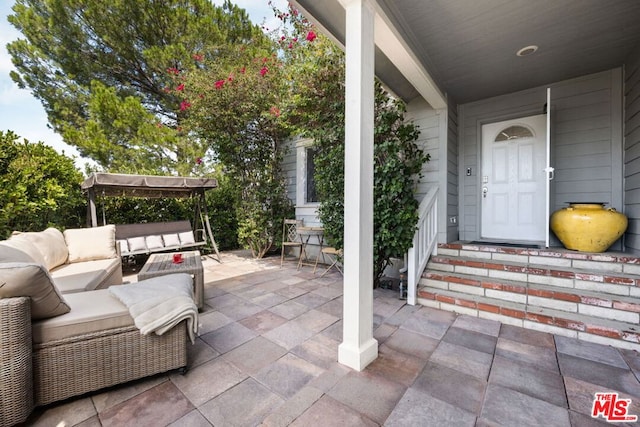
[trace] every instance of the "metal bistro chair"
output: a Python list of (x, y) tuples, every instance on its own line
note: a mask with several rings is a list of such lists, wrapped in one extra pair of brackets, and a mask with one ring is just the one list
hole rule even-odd
[(324, 247), (318, 255), (316, 259), (316, 263), (314, 269), (314, 275), (318, 265), (318, 259), (322, 256), (324, 262), (324, 256), (326, 255), (331, 263), (328, 268), (324, 271), (320, 277), (322, 277), (326, 274), (333, 268), (337, 269), (340, 274), (343, 274), (342, 270), (340, 267), (339, 261), (343, 254), (343, 250), (330, 247)]
[(281, 257), (281, 266), (282, 268), (286, 248), (291, 247), (298, 247), (300, 251), (298, 258), (298, 262), (302, 253), (302, 241), (299, 237), (297, 228), (303, 226), (303, 221), (294, 219), (284, 219), (283, 224), (282, 242)]

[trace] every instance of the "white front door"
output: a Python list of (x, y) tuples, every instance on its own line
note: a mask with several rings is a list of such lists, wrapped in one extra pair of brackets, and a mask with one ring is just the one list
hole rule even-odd
[(547, 165), (546, 152), (546, 114), (482, 125), (482, 147), (481, 222), (481, 237), (485, 239), (515, 241), (545, 241), (547, 232), (545, 213), (547, 198), (546, 184), (547, 176), (545, 169)]

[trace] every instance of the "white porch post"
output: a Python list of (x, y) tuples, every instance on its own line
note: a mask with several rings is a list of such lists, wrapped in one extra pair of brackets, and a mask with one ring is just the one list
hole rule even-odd
[(374, 127), (374, 10), (368, 0), (345, 0), (346, 18), (346, 71), (345, 154), (344, 249), (344, 278), (343, 341), (338, 348), (338, 362), (360, 371), (378, 357), (378, 343), (373, 337), (373, 149)]

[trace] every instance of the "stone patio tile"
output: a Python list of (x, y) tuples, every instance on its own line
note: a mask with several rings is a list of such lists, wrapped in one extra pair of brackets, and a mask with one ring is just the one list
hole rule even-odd
[(337, 342), (323, 335), (316, 335), (297, 346), (291, 349), (291, 353), (296, 355), (324, 369), (329, 369), (333, 364), (337, 363)]
[[(595, 419), (590, 416), (584, 415), (573, 411), (569, 411), (570, 420), (573, 427), (601, 427), (610, 426), (613, 424), (605, 422), (600, 419)], [(616, 422), (615, 426), (625, 426), (626, 423), (621, 424)], [(631, 426), (631, 424), (628, 425)]]
[(388, 324), (384, 323), (376, 328), (373, 333), (373, 337), (378, 341), (379, 345), (383, 344), (392, 334), (398, 330), (398, 327)]
[(303, 295), (309, 292), (308, 290), (304, 289), (301, 288), (296, 285), (297, 286), (290, 286), (282, 288), (279, 289), (274, 291), (274, 292), (283, 296), (290, 299)]
[(500, 331), (501, 323), (497, 321), (475, 317), (467, 315), (460, 315), (455, 320), (452, 326), (458, 328), (464, 329), (477, 332), (495, 337), (498, 337)]
[(199, 323), (198, 334), (203, 335), (216, 330), (233, 322), (233, 320), (221, 313), (217, 311), (212, 311), (205, 314), (201, 314), (198, 318), (198, 325)]
[(93, 418), (97, 413), (90, 397), (86, 397), (65, 402), (52, 407), (37, 407), (31, 414), (24, 425), (42, 427), (46, 427), (64, 425), (74, 425)]
[(235, 366), (248, 375), (253, 375), (269, 364), (277, 360), (287, 353), (285, 349), (272, 342), (264, 337), (258, 336), (228, 352), (224, 355), (224, 359), (230, 362)]
[(322, 305), (317, 307), (316, 310), (332, 315), (337, 317), (342, 318), (343, 306), (343, 302), (342, 298), (335, 298)]
[(201, 336), (201, 339), (217, 351), (222, 354), (244, 343), (257, 336), (257, 333), (236, 322), (233, 322), (214, 331)]
[(404, 300), (399, 299), (399, 295), (398, 291), (388, 290), (379, 288), (374, 291), (374, 300), (377, 303), (387, 304), (395, 307), (399, 309), (407, 304), (406, 299)]
[(193, 405), (197, 407), (213, 398), (247, 378), (247, 375), (241, 371), (232, 364), (222, 358), (218, 358), (188, 371), (185, 375), (175, 374), (170, 375), (171, 380)]
[(438, 340), (442, 338), (451, 325), (452, 321), (442, 321), (435, 319), (430, 319), (427, 315), (421, 314), (422, 309), (405, 319), (400, 328), (421, 334)]
[(435, 362), (475, 377), (485, 381), (487, 380), (493, 356), (486, 353), (481, 352), (458, 345), (445, 342), (441, 342), (431, 356), (430, 361)]
[(262, 334), (271, 330), (287, 322), (288, 320), (268, 310), (264, 310), (253, 315), (240, 320), (239, 323), (259, 334)]
[(590, 360), (595, 362), (607, 364), (624, 369), (628, 368), (627, 364), (616, 348), (610, 347), (566, 337), (557, 336), (555, 337), (557, 352)]
[(485, 402), (482, 409), (481, 416), (487, 422), (497, 425), (527, 427), (571, 427), (568, 410), (551, 404), (547, 402), (513, 390), (497, 385), (489, 384), (486, 391)]
[[(180, 418), (195, 408), (185, 396), (181, 394), (173, 383), (166, 381), (161, 384), (138, 395), (133, 398), (107, 409), (99, 414), (100, 421), (103, 426), (107, 427), (111, 426), (118, 427), (126, 425), (166, 425)], [(166, 410), (166, 408), (171, 408), (171, 410)]]
[(387, 380), (378, 376), (365, 373), (359, 372), (351, 372), (340, 379), (334, 387), (327, 392), (328, 395), (340, 402), (363, 414), (367, 417), (380, 424), (384, 422), (391, 413), (405, 391), (405, 387), (395, 382)]
[(395, 350), (426, 360), (430, 357), (438, 345), (438, 341), (420, 334), (406, 330), (398, 329), (385, 341), (385, 345)]
[(325, 426), (374, 427), (380, 425), (365, 416), (349, 407), (330, 397), (325, 395), (316, 402), (290, 425), (293, 427)]
[(156, 376), (154, 377), (146, 378), (128, 383), (122, 387), (107, 390), (103, 392), (96, 394), (91, 397), (96, 410), (99, 413), (115, 405), (127, 400), (168, 380), (167, 376)]
[(508, 339), (522, 343), (541, 347), (552, 348), (555, 352), (555, 343), (553, 335), (548, 333), (526, 329), (520, 327), (504, 324), (502, 324), (499, 337)]
[(304, 305), (310, 308), (315, 308), (324, 304), (331, 299), (312, 293), (308, 293), (295, 298), (294, 297), (293, 301)]
[(424, 369), (420, 374), (411, 388), (416, 389), (449, 404), (474, 414), (479, 414), (484, 397), (487, 382), (461, 372), (433, 362), (428, 362)]
[(276, 409), (269, 414), (262, 422), (261, 427), (284, 427), (288, 426), (297, 418), (319, 399), (323, 396), (323, 392), (313, 387), (306, 386)]
[(233, 306), (222, 307), (218, 309), (221, 313), (234, 320), (238, 320), (243, 319), (264, 310), (264, 307), (252, 303), (247, 301), (243, 302)]
[(330, 286), (322, 286), (318, 288), (311, 291), (312, 294), (316, 294), (329, 299), (330, 300), (342, 295), (343, 293), (341, 288), (338, 288)]
[(412, 314), (420, 309), (419, 305), (412, 306), (406, 304), (401, 307), (391, 316), (385, 319), (384, 322), (385, 323), (395, 327), (399, 326), (411, 316)]
[(232, 306), (239, 304), (245, 301), (237, 296), (230, 293), (226, 293), (226, 294), (212, 298), (207, 300), (207, 304), (214, 308), (214, 309), (218, 310), (223, 307)]
[(324, 370), (309, 362), (295, 355), (288, 353), (281, 358), (265, 367), (255, 375), (255, 379), (267, 387), (273, 392), (286, 399), (291, 398), (310, 381), (324, 372)]
[(382, 316), (383, 320), (394, 315), (399, 309), (396, 305), (392, 305), (384, 302), (380, 302), (376, 301), (373, 306), (373, 313)]
[(339, 380), (346, 375), (352, 372), (351, 369), (343, 365), (336, 363), (331, 366), (330, 368), (325, 370), (322, 374), (315, 378), (311, 380), (308, 384), (309, 387), (313, 387), (322, 391), (325, 393), (336, 385)]
[(259, 286), (251, 286), (246, 288), (245, 288), (238, 292), (234, 292), (235, 295), (246, 300), (250, 300), (257, 297), (261, 296), (268, 292), (269, 291), (267, 291), (263, 289), (257, 287)]
[[(615, 390), (579, 380), (569, 377), (565, 377), (564, 380), (570, 409), (576, 412), (590, 417), (592, 412), (595, 393), (602, 392), (611, 392)], [(619, 399), (631, 399), (631, 404), (628, 409), (629, 414), (640, 416), (640, 398), (623, 393), (619, 393)], [(618, 422), (616, 425), (620, 425)]]
[(563, 380), (560, 375), (546, 370), (542, 370), (525, 362), (516, 361), (499, 356), (495, 356), (488, 383), (500, 385), (548, 402), (560, 407), (568, 407)]
[(599, 363), (576, 357), (558, 353), (558, 358), (561, 372), (564, 377), (569, 377), (581, 380), (612, 389), (627, 393), (640, 399), (640, 384), (637, 379), (629, 369), (622, 369), (606, 364)]
[(204, 298), (206, 299), (210, 299), (216, 297), (221, 296), (227, 293), (227, 292), (218, 286), (216, 286), (210, 282), (211, 283), (205, 283), (204, 286)]
[(263, 334), (264, 337), (283, 347), (288, 350), (289, 350), (299, 345), (314, 335), (311, 331), (305, 329), (298, 325), (291, 322), (288, 322), (270, 331)]
[(628, 365), (634, 373), (636, 377), (640, 380), (640, 353), (632, 350), (620, 349), (620, 353), (623, 358)]
[(213, 359), (221, 354), (215, 350), (202, 340), (198, 337), (193, 345), (188, 345), (187, 350), (187, 355), (188, 365), (190, 369), (202, 364)]
[(312, 332), (317, 333), (325, 329), (340, 319), (338, 317), (313, 309), (305, 313), (304, 313), (293, 320), (291, 322), (311, 331)]
[(387, 346), (383, 345), (379, 346), (378, 358), (366, 367), (365, 372), (372, 375), (387, 379), (387, 380), (396, 382), (407, 387), (413, 383), (420, 373), (426, 364), (426, 360), (422, 359), (394, 350)]
[(308, 311), (309, 307), (291, 300), (270, 308), (268, 310), (286, 319), (290, 320)]
[(102, 425), (100, 422), (98, 415), (96, 415), (91, 417), (84, 421), (74, 425), (74, 427), (102, 427)]
[(269, 308), (282, 303), (288, 300), (288, 298), (273, 292), (269, 292), (259, 296), (252, 299), (251, 300), (253, 303), (265, 308)]
[(343, 330), (343, 324), (342, 320), (339, 320), (321, 332), (321, 334), (326, 336), (338, 342), (342, 342)]
[(253, 379), (249, 378), (201, 406), (199, 409), (204, 416), (215, 426), (249, 426), (259, 424), (265, 416), (283, 402), (281, 398)]
[(469, 348), (489, 354), (494, 354), (497, 341), (497, 338), (486, 334), (470, 330), (463, 329), (455, 327), (450, 327), (447, 331), (443, 338), (443, 341), (453, 344), (457, 344)]
[(499, 338), (497, 344), (495, 354), (509, 359), (528, 363), (537, 367), (543, 369), (559, 374), (558, 364), (555, 351), (549, 348), (535, 346), (514, 341), (504, 338)]
[(211, 427), (211, 423), (197, 410), (193, 410), (179, 419), (168, 425), (168, 427)]
[(442, 427), (446, 426), (467, 427), (474, 427), (476, 419), (476, 415), (438, 399), (412, 387), (408, 389), (384, 424), (385, 426), (390, 427), (418, 426), (425, 427)]

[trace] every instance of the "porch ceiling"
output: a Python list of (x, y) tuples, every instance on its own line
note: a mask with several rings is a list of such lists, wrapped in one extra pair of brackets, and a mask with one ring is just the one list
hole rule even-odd
[[(640, 42), (640, 0), (482, 0), (402, 0), (377, 0), (378, 8), (385, 13), (422, 65), (438, 84), (441, 90), (458, 103), (464, 103), (538, 86), (623, 65), (628, 55)], [(344, 42), (345, 12), (339, 0), (298, 0), (299, 5), (339, 41)], [(416, 97), (417, 93), (386, 56), (377, 51), (376, 73), (389, 87), (406, 100)], [(515, 56), (518, 50), (529, 45), (536, 45), (540, 48), (533, 55), (522, 57)]]

